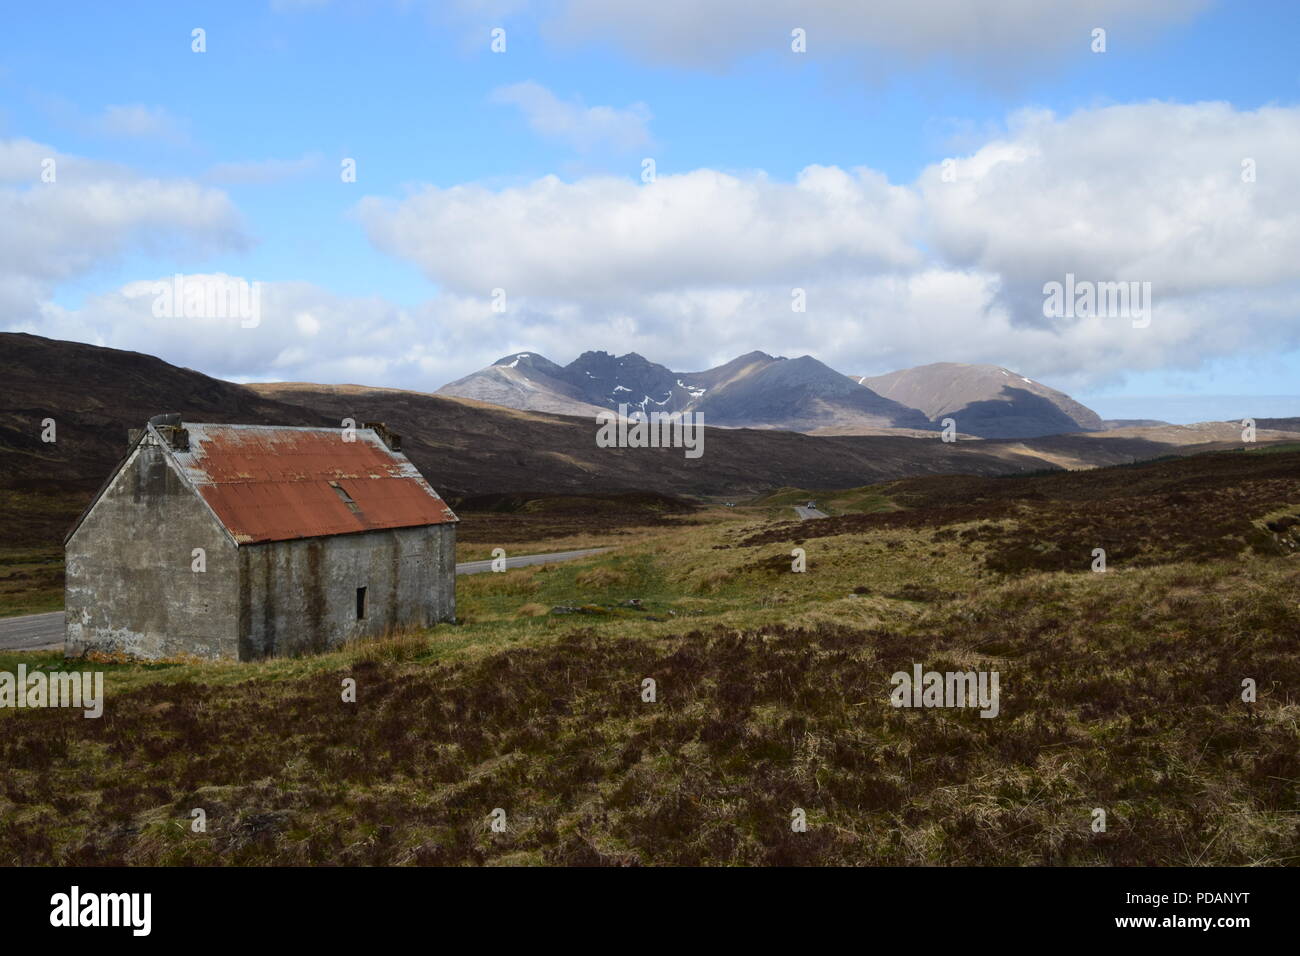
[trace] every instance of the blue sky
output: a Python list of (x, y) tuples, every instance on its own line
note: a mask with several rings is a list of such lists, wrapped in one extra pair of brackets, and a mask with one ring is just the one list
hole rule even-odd
[[(1008, 0), (966, 24), (947, 2), (862, 5), (662, 2), (649, 10), (583, 1), (503, 4), (283, 0), (279, 2), (15, 5), (0, 36), (0, 195), (15, 256), (0, 272), (5, 327), (147, 351), (226, 378), (350, 380), (431, 390), (514, 349), (534, 349), (564, 363), (586, 348), (639, 352), (683, 370), (711, 365), (748, 350), (814, 355), (843, 372), (862, 375), (933, 360), (1002, 364), (1068, 390), (1107, 416), (1180, 420), (1300, 413), (1296, 371), (1300, 353), (1300, 208), (1291, 195), (1300, 165), (1300, 4), (1092, 0), (1031, 22)], [(179, 273), (232, 275), (265, 284), (265, 321), (256, 329), (144, 317), (138, 284)], [(1147, 280), (1154, 286), (1152, 329), (1053, 326), (1034, 317), (1036, 288), (1065, 270), (1097, 280)], [(1256, 159), (1260, 177), (1243, 196), (1236, 157)], [(957, 190), (944, 193), (937, 171), (947, 157), (959, 161)], [(39, 183), (36, 159), (59, 159), (60, 182)], [(808, 288), (808, 312), (788, 310), (792, 287)], [(807, 29), (807, 53), (790, 50), (792, 27)], [(843, 173), (798, 186), (809, 167)], [(1106, 52), (1090, 50), (1092, 27), (1106, 28)], [(487, 305), (498, 286), (510, 296), (505, 314)], [(357, 182), (340, 181), (342, 159), (356, 159)], [(506, 29), (506, 52), (489, 49), (492, 28)], [(752, 268), (728, 260), (752, 241)], [(193, 28), (206, 30), (206, 52), (191, 51)], [(658, 182), (642, 182), (643, 159), (654, 159)]]

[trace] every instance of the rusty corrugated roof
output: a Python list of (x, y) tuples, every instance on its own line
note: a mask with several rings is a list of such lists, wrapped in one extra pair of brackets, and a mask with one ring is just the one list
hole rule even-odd
[(344, 441), (344, 429), (185, 423), (189, 436), (189, 449), (170, 451), (180, 468), (239, 544), (283, 540), (454, 522), (459, 520), (403, 454), (390, 450), (371, 429), (356, 429), (353, 441)]

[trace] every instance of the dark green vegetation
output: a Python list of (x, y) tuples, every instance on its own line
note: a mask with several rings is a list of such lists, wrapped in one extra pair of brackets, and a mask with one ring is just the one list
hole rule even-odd
[[(843, 493), (843, 501), (896, 509), (774, 525), (763, 506), (698, 511), (631, 531), (623, 548), (582, 562), (462, 580), (462, 623), (323, 656), (248, 665), (109, 663), (106, 714), (96, 721), (68, 711), (0, 711), (0, 863), (875, 864), (1293, 864), (1300, 859), (1300, 572), (1293, 546), (1300, 523), (1300, 454), (1216, 454), (1141, 466), (1013, 479), (916, 478)], [(1001, 713), (991, 720), (965, 709), (900, 710), (889, 707), (890, 675), (920, 662), (927, 670), (998, 670)], [(53, 654), (0, 654), (0, 671), (24, 662), (63, 667)], [(605, 615), (547, 613), (556, 604), (620, 609)], [(1092, 547), (1113, 548), (1105, 575), (1090, 572)], [(790, 549), (807, 549), (808, 573), (789, 573)], [(207, 833), (190, 831), (193, 808), (207, 812)], [(339, 698), (346, 677), (358, 681), (355, 705)], [(807, 811), (808, 832), (790, 830), (793, 809)], [(506, 811), (506, 833), (488, 826), (494, 808)], [(1093, 809), (1106, 810), (1107, 831), (1092, 832)], [(642, 701), (643, 679), (656, 680), (657, 701)], [(1258, 686), (1254, 703), (1241, 700), (1244, 679)]]

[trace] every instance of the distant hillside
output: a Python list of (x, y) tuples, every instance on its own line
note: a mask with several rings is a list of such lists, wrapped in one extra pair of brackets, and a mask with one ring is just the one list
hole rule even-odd
[[(140, 426), (156, 413), (177, 411), (188, 420), (336, 426), (344, 419), (383, 421), (402, 434), (404, 450), (438, 490), (452, 497), (511, 493), (591, 494), (637, 490), (672, 495), (748, 495), (783, 487), (848, 488), (886, 479), (952, 473), (988, 475), (1127, 462), (1200, 448), (1233, 447), (1231, 431), (1213, 431), (1202, 445), (1184, 447), (1138, 435), (1063, 435), (1027, 440), (941, 442), (938, 438), (891, 435), (815, 436), (771, 429), (707, 428), (703, 458), (687, 459), (682, 449), (598, 449), (594, 419), (516, 410), (465, 399), (393, 389), (296, 383), (238, 386), (141, 354), (11, 333), (0, 334), (0, 489), (0, 518), (8, 544), (57, 544), (71, 519), (108, 475), (125, 450), (128, 428)], [(757, 359), (707, 372), (761, 403), (764, 378), (790, 374), (805, 384), (811, 377), (798, 361)], [(54, 420), (58, 441), (48, 444), (39, 440), (44, 419)], [(807, 407), (816, 410), (817, 390), (809, 388)]]
[[(53, 480), (94, 491), (126, 450), (128, 427), (139, 427), (159, 412), (176, 411), (195, 421), (318, 425), (331, 423), (318, 414), (264, 397), (245, 387), (169, 364), (149, 355), (51, 339), (22, 333), (0, 333), (0, 483), (4, 488), (41, 490)], [(43, 443), (41, 422), (48, 418), (54, 420), (55, 442)]]
[(1028, 438), (1073, 432), (1100, 430), (1105, 426), (1097, 414), (1063, 393), (1004, 368), (996, 366), (953, 363), (935, 363), (876, 376), (862, 377), (857, 381), (883, 396), (920, 410), (933, 422), (952, 417), (959, 432), (989, 438)]
[[(393, 389), (307, 384), (236, 385), (146, 355), (17, 333), (0, 333), (0, 487), (18, 490), (76, 489), (89, 495), (101, 484), (126, 449), (127, 430), (162, 412), (179, 412), (188, 420), (335, 426), (344, 418), (385, 421), (403, 434), (406, 450), (437, 486), (458, 494), (548, 490), (582, 492), (629, 489), (702, 494), (756, 491), (785, 484), (848, 481), (959, 469), (989, 474), (1045, 464), (1033, 455), (907, 439), (824, 439), (784, 432), (708, 428), (704, 459), (687, 460), (681, 449), (601, 449), (596, 447), (594, 420), (509, 409), (474, 401)], [(41, 442), (42, 421), (54, 420), (57, 441)]]
[(1289, 417), (1287, 418), (1260, 418), (1256, 419), (1256, 425), (1257, 429), (1266, 429), (1287, 432), (1300, 432), (1300, 417)]
[[(1136, 438), (1177, 445), (1189, 445), (1212, 442), (1234, 445), (1241, 445), (1243, 429), (1239, 420), (1223, 422), (1203, 422), (1184, 425), (1176, 425), (1165, 423), (1127, 426), (1110, 428), (1103, 432), (1089, 433), (1093, 436), (1111, 439), (1122, 437)], [(1286, 423), (1300, 421), (1295, 419), (1259, 419), (1256, 423), (1255, 441), (1260, 442), (1277, 441), (1296, 438), (1295, 430), (1288, 430)]]
[(1149, 419), (1108, 419), (1102, 421), (1102, 430), (1108, 430), (1138, 427), (1157, 427), (1170, 425), (1171, 423), (1161, 420)]
[[(681, 449), (605, 449), (596, 447), (594, 420), (509, 409), (442, 395), (363, 387), (298, 384), (266, 384), (250, 386), (269, 399), (322, 411), (331, 418), (381, 419), (403, 435), (403, 449), (438, 488), (456, 495), (543, 490), (568, 493), (632, 489), (694, 495), (751, 494), (784, 485), (851, 486), (887, 477), (966, 471), (978, 474), (998, 474), (1053, 466), (1051, 456), (1037, 456), (1030, 449), (979, 442), (946, 444), (938, 440), (888, 436), (817, 437), (767, 429), (707, 428), (703, 458), (687, 459)], [(1135, 455), (1164, 454), (1165, 446), (1140, 441), (1133, 447), (1096, 448), (1096, 457), (1128, 462)]]

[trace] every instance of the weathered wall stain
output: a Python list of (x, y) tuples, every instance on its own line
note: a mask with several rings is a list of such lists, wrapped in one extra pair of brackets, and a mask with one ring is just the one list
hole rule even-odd
[[(455, 524), (444, 524), (328, 537), (240, 546), (257, 572), (248, 578), (253, 584), (247, 597), (253, 607), (274, 605), (274, 615), (254, 616), (255, 625), (246, 639), (252, 657), (293, 655), (326, 651), (355, 638), (378, 636), (401, 626), (427, 626), (455, 618)], [(367, 610), (364, 620), (356, 617), (356, 589), (367, 587)]]

